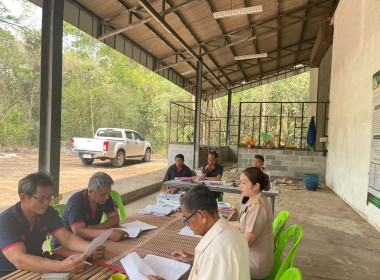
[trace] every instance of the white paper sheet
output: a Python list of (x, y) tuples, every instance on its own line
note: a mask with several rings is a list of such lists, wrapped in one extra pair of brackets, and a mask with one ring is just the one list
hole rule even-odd
[(120, 227), (122, 228), (112, 228), (114, 229), (123, 231), (127, 233), (128, 233), (128, 237), (131, 238), (136, 238), (139, 234), (142, 231), (139, 229), (132, 229), (124, 228)]
[(156, 275), (163, 277), (166, 280), (176, 280), (178, 279), (189, 270), (190, 266), (190, 265), (185, 263), (166, 258), (154, 255), (149, 254), (144, 257), (143, 261), (147, 264), (149, 264), (150, 268), (156, 273)]
[(132, 252), (122, 259), (120, 261), (128, 275), (129, 279), (134, 280), (148, 280), (148, 276), (149, 274), (153, 275), (157, 275), (156, 274), (141, 258), (136, 252)]
[(92, 241), (89, 246), (88, 246), (86, 250), (82, 255), (82, 256), (86, 255), (88, 257), (95, 251), (97, 247), (103, 245), (106, 240), (107, 240), (110, 235), (112, 231), (113, 230), (108, 230), (108, 231), (99, 236), (92, 240)]
[(128, 229), (140, 229), (141, 231), (155, 229), (158, 227), (153, 225), (152, 225), (142, 222), (138, 220), (128, 223), (120, 224), (121, 227)]
[(135, 252), (128, 255), (120, 260), (130, 279), (133, 280), (147, 280), (149, 274), (163, 277), (166, 280), (176, 280), (189, 270), (190, 265), (170, 259), (148, 254), (143, 259)]
[(195, 235), (193, 231), (187, 226), (186, 226), (180, 230), (178, 234), (180, 235), (192, 237), (201, 238), (201, 236), (199, 235)]
[(138, 212), (141, 214), (149, 214), (159, 216), (164, 216), (168, 215), (172, 212), (177, 210), (180, 207), (178, 206), (173, 206), (165, 205), (165, 206), (161, 204), (158, 204), (154, 205), (149, 205), (147, 206), (143, 209)]
[(158, 227), (153, 225), (152, 225), (136, 220), (136, 221), (118, 225), (121, 227), (119, 228), (114, 228), (120, 230), (121, 230), (128, 233), (128, 234), (130, 238), (134, 238), (137, 237), (140, 232), (146, 230), (150, 230), (155, 229)]

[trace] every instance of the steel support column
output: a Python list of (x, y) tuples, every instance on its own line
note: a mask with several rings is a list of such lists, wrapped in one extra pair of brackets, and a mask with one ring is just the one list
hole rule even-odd
[(40, 172), (44, 172), (50, 175), (53, 180), (53, 194), (58, 196), (59, 192), (60, 151), (61, 125), (61, 109), (62, 87), (62, 49), (64, 0), (44, 0), (42, 14), (42, 31), (41, 54), (41, 83), (40, 106), (40, 125), (39, 148), (39, 164), (38, 168)]
[(230, 90), (229, 89), (228, 94), (227, 117), (226, 137), (226, 146), (229, 146), (230, 144), (230, 135), (231, 117), (231, 109), (232, 95), (232, 91)]
[(193, 167), (194, 169), (199, 167), (199, 160), (200, 138), (200, 124), (201, 110), (202, 78), (202, 61), (197, 61), (197, 66), (196, 87), (195, 111), (194, 124), (194, 148)]

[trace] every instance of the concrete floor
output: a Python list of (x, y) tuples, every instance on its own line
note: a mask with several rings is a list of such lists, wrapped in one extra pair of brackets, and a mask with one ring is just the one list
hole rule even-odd
[[(303, 279), (354, 279), (359, 280), (380, 279), (380, 233), (368, 223), (328, 188), (319, 189), (315, 192), (307, 191), (302, 183), (280, 187), (280, 196), (275, 205), (275, 215), (284, 210), (290, 211), (290, 215), (287, 225), (298, 224), (304, 228), (304, 236), (300, 243), (294, 262), (294, 266), (300, 269)], [(156, 192), (134, 202), (125, 205), (127, 215), (131, 215), (148, 205), (156, 202), (156, 195), (160, 192)], [(240, 208), (241, 196), (236, 194), (225, 194), (224, 202), (234, 202), (236, 207)]]

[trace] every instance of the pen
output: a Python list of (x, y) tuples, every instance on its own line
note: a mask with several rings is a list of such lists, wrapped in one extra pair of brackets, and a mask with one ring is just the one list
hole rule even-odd
[(183, 255), (175, 253), (172, 253), (173, 256), (178, 256), (186, 258), (187, 256), (188, 255)]
[[(88, 265), (92, 265), (92, 263), (85, 261), (81, 261), (84, 263)], [(74, 256), (70, 256), (70, 258), (74, 260), (78, 258)]]

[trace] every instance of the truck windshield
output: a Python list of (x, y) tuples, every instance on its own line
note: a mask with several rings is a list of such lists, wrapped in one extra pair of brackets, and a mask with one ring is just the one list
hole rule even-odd
[(109, 137), (118, 138), (122, 138), (122, 134), (121, 131), (109, 130), (100, 130), (97, 132), (97, 136), (102, 137)]

